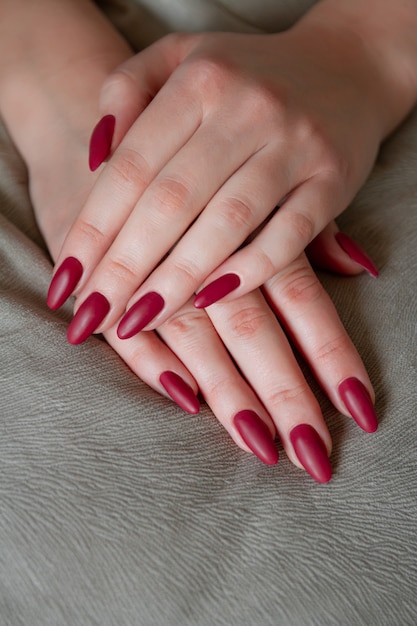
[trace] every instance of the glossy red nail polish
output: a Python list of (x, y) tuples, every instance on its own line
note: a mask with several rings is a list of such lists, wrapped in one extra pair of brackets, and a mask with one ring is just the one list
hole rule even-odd
[(379, 272), (370, 258), (360, 246), (354, 240), (344, 233), (338, 232), (334, 237), (340, 246), (353, 261), (357, 263), (367, 271), (372, 277), (379, 277)]
[(91, 171), (95, 171), (105, 160), (110, 155), (115, 126), (115, 117), (112, 115), (106, 115), (98, 122), (93, 131), (90, 139), (89, 156), (89, 166)]
[(145, 328), (147, 324), (151, 322), (156, 315), (163, 309), (165, 303), (162, 297), (157, 292), (150, 292), (146, 294), (130, 308), (121, 320), (117, 329), (117, 334), (120, 339), (126, 339), (130, 338)]
[(319, 483), (326, 483), (331, 479), (332, 473), (331, 466), (324, 443), (316, 431), (311, 425), (305, 424), (300, 424), (292, 429), (290, 435), (290, 440), (298, 459), (308, 473)]
[(278, 459), (278, 451), (273, 438), (268, 428), (261, 418), (253, 411), (249, 410), (243, 410), (235, 415), (233, 422), (238, 432), (246, 444), (257, 457), (266, 464), (273, 465), (277, 463)]
[(172, 399), (185, 411), (192, 414), (197, 414), (200, 408), (200, 404), (198, 399), (191, 388), (179, 375), (172, 371), (164, 371), (160, 377), (160, 381), (163, 386)]
[(194, 307), (199, 308), (205, 308), (213, 304), (233, 291), (240, 286), (240, 278), (236, 274), (230, 273), (222, 276), (212, 282), (202, 289), (194, 298)]
[(72, 293), (79, 281), (83, 272), (83, 268), (80, 262), (75, 257), (69, 257), (65, 259), (56, 272), (53, 277), (48, 291), (47, 300), (47, 304), (50, 309), (55, 310), (61, 307)]
[(375, 432), (378, 427), (378, 422), (374, 406), (370, 396), (366, 388), (361, 381), (353, 377), (345, 379), (338, 387), (340, 396), (346, 407), (353, 418), (362, 429), (369, 433)]
[(110, 310), (110, 305), (107, 299), (99, 292), (92, 292), (80, 306), (70, 324), (67, 331), (67, 338), (69, 342), (74, 345), (79, 344), (86, 340), (96, 329), (104, 319)]

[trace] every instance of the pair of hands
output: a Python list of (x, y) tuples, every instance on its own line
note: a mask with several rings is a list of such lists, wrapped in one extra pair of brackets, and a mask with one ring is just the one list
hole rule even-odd
[[(102, 89), (101, 110), (105, 117), (93, 136), (91, 163), (94, 167), (114, 152), (90, 192), (59, 253), (48, 301), (56, 309), (72, 292), (77, 295), (75, 315), (68, 332), (71, 343), (78, 343), (94, 332), (104, 332), (105, 337), (136, 374), (159, 392), (167, 393), (189, 412), (198, 411), (198, 389), (236, 443), (271, 464), (278, 459), (273, 440), (277, 432), (289, 457), (321, 483), (329, 480), (331, 440), (316, 400), (304, 378), (277, 318), (295, 341), (327, 395), (340, 412), (352, 416), (367, 432), (377, 428), (372, 403), (372, 389), (363, 364), (302, 251), (333, 217), (345, 208), (369, 172), (378, 148), (377, 136), (351, 71), (340, 77), (336, 59), (327, 60), (320, 46), (285, 33), (278, 35), (171, 35), (126, 62), (111, 75)], [(338, 229), (332, 222), (309, 248), (316, 262), (347, 274), (362, 270), (341, 249), (334, 236)], [(193, 303), (192, 294), (203, 284), (205, 297)], [(81, 173), (73, 182), (85, 188), (86, 173)], [(226, 294), (231, 284), (234, 288), (223, 301), (211, 304)], [(117, 122), (113, 132), (111, 114)]]

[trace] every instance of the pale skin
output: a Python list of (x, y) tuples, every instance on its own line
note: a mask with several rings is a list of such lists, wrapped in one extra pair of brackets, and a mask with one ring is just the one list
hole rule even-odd
[[(238, 283), (226, 297), (229, 301), (255, 289), (296, 259), (318, 233), (348, 205), (370, 172), (382, 141), (403, 120), (416, 100), (417, 84), (416, 4), (410, 1), (323, 0), (289, 31), (273, 35), (212, 34), (168, 36), (121, 65), (105, 80), (100, 97), (100, 114), (114, 114), (116, 121), (113, 154), (69, 233), (57, 260), (57, 268), (69, 255), (78, 258), (85, 270), (77, 287), (77, 309), (92, 292), (102, 293), (110, 304), (110, 311), (96, 331), (107, 329), (145, 295), (154, 291), (163, 298), (163, 307), (144, 328), (158, 328), (198, 291), (225, 275), (236, 276)], [(285, 198), (283, 206), (275, 212), (276, 205)]]
[[(233, 416), (242, 410), (255, 410), (272, 434), (278, 434), (290, 459), (301, 467), (290, 441), (291, 430), (300, 423), (313, 425), (330, 455), (331, 440), (316, 399), (301, 372), (286, 338), (272, 311), (277, 312), (337, 410), (346, 415), (350, 414), (337, 391), (340, 381), (353, 376), (361, 381), (373, 399), (372, 387), (361, 360), (345, 331), (330, 300), (318, 282), (304, 254), (299, 253), (286, 267), (268, 280), (264, 288), (272, 306), (268, 307), (260, 291), (256, 291), (212, 306), (207, 312), (195, 309), (190, 300), (155, 332), (140, 333), (128, 340), (120, 340), (116, 334), (117, 316), (104, 332), (107, 341), (138, 376), (160, 393), (165, 393), (159, 381), (160, 372), (168, 370), (176, 372), (195, 392), (199, 389), (216, 416), (240, 447), (249, 450), (234, 426)], [(131, 50), (91, 4), (83, 0), (56, 3), (51, 0), (42, 0), (35, 5), (28, 1), (1, 2), (0, 112), (28, 167), (31, 193), (37, 218), (53, 258), (58, 260), (64, 240), (66, 245), (76, 230), (81, 206), (89, 204), (104, 174), (91, 174), (86, 167), (90, 131), (100, 113), (98, 104), (101, 88), (114, 69), (131, 58)], [(335, 247), (332, 253), (340, 269), (353, 274), (361, 270)], [(87, 287), (85, 282), (76, 299), (81, 301)], [(245, 378), (237, 370), (230, 356), (234, 358)], [(125, 115), (126, 129), (133, 120)]]

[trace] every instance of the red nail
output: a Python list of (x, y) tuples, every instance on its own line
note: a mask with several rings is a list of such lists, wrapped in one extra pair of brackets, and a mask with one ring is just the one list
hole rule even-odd
[(47, 300), (47, 304), (50, 309), (55, 310), (61, 307), (72, 293), (79, 281), (83, 272), (83, 268), (80, 262), (75, 257), (69, 257), (65, 259), (56, 272), (53, 277), (48, 291)]
[(269, 465), (273, 465), (277, 463), (278, 459), (278, 451), (273, 438), (268, 428), (261, 418), (253, 411), (249, 410), (243, 410), (236, 414), (233, 421), (236, 428), (245, 443), (260, 460)]
[(340, 246), (353, 261), (357, 263), (367, 271), (372, 277), (379, 277), (379, 272), (370, 258), (360, 246), (350, 237), (344, 233), (339, 232), (334, 236)]
[(307, 472), (319, 483), (326, 483), (331, 479), (332, 473), (331, 466), (324, 443), (316, 431), (311, 425), (305, 424), (300, 424), (292, 429), (290, 435), (290, 441), (299, 460)]
[(366, 388), (361, 381), (353, 377), (344, 380), (338, 387), (340, 396), (346, 407), (353, 418), (362, 429), (369, 433), (375, 432), (378, 427), (378, 423), (375, 409), (370, 396)]
[(93, 131), (90, 139), (89, 158), (89, 166), (91, 171), (95, 171), (105, 160), (110, 154), (115, 125), (115, 117), (112, 115), (106, 115), (98, 122)]
[(197, 414), (200, 408), (200, 404), (198, 399), (189, 385), (177, 374), (171, 371), (164, 371), (160, 377), (160, 381), (163, 386), (172, 399), (185, 411), (192, 414)]
[(99, 292), (94, 292), (83, 302), (69, 325), (67, 332), (67, 338), (70, 343), (75, 345), (81, 343), (87, 339), (103, 321), (110, 309), (110, 305), (107, 299)]
[(194, 307), (199, 308), (205, 308), (216, 302), (230, 293), (240, 286), (240, 279), (236, 274), (230, 273), (222, 276), (210, 283), (197, 294), (194, 299)]
[(142, 330), (163, 308), (165, 303), (162, 297), (157, 292), (151, 292), (145, 295), (130, 308), (121, 320), (117, 329), (117, 334), (120, 339), (126, 339), (130, 338)]

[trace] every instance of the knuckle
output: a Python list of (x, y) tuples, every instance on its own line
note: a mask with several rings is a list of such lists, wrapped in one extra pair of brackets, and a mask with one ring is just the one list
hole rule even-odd
[(286, 91), (282, 86), (278, 93), (275, 86), (274, 88), (268, 81), (264, 81), (255, 84), (252, 90), (252, 96), (251, 100), (252, 106), (257, 115), (261, 119), (273, 120), (277, 125), (281, 126), (287, 114), (289, 106), (289, 97)]
[[(265, 281), (276, 274), (276, 266), (273, 260), (264, 250), (256, 246), (256, 239), (255, 243), (249, 244), (247, 247), (251, 254), (251, 265), (253, 269), (253, 274), (257, 276), (262, 276), (264, 282)], [(259, 281), (260, 283), (263, 281)]]
[(132, 285), (136, 286), (139, 282), (138, 267), (134, 260), (126, 257), (121, 258), (113, 258), (109, 259), (106, 265), (106, 274), (111, 277), (112, 282), (115, 284), (123, 283), (132, 286)]
[(298, 241), (304, 242), (303, 248), (314, 238), (315, 232), (315, 225), (311, 216), (305, 213), (298, 211), (289, 211), (285, 217), (285, 220)]
[(120, 146), (112, 158), (109, 165), (109, 173), (111, 181), (116, 187), (122, 190), (131, 189), (141, 192), (147, 187), (151, 179), (150, 168), (144, 157), (135, 150), (131, 148)]
[(184, 208), (188, 207), (190, 202), (191, 192), (190, 187), (185, 182), (178, 179), (170, 178), (165, 178), (156, 182), (152, 191), (153, 197), (153, 201), (159, 212), (161, 214), (165, 217), (174, 218), (184, 212)]
[(230, 331), (233, 337), (237, 339), (251, 339), (263, 330), (268, 320), (268, 315), (267, 311), (258, 306), (248, 306), (250, 307), (245, 307), (232, 314), (229, 319)]
[(177, 259), (174, 266), (173, 273), (177, 282), (185, 287), (186, 292), (190, 291), (190, 295), (196, 288), (199, 281), (200, 281), (202, 272), (198, 265), (190, 259)]
[(284, 281), (280, 284), (280, 298), (282, 302), (282, 306), (296, 306), (302, 309), (306, 306), (316, 301), (322, 297), (324, 293), (322, 286), (310, 268), (306, 267), (302, 267), (291, 271)]
[(300, 383), (296, 385), (277, 388), (272, 389), (265, 393), (266, 401), (267, 406), (278, 410), (284, 403), (288, 403), (298, 399), (305, 395), (309, 395), (310, 393), (309, 389), (306, 383)]
[(212, 53), (201, 56), (192, 59), (190, 70), (191, 76), (200, 90), (218, 94), (222, 93), (226, 84), (230, 81), (232, 70), (230, 63), (225, 59)]
[(196, 338), (196, 342), (200, 336), (199, 332), (202, 322), (207, 320), (207, 317), (205, 313), (197, 310), (191, 310), (191, 308), (187, 308), (186, 310), (183, 309), (173, 314), (164, 324), (164, 329), (174, 341), (180, 340), (182, 343), (188, 337), (192, 336)]
[(230, 396), (232, 390), (236, 385), (236, 379), (231, 375), (225, 375), (223, 371), (221, 376), (213, 376), (206, 379), (204, 392), (207, 399), (212, 405), (218, 405), (222, 406), (224, 403), (224, 398)]
[(243, 198), (231, 197), (226, 199), (225, 199), (219, 211), (218, 219), (222, 230), (230, 230), (242, 232), (245, 234), (251, 232), (254, 220), (254, 210)]
[(130, 100), (133, 96), (137, 95), (138, 89), (137, 83), (133, 75), (125, 68), (118, 68), (111, 73), (104, 81), (101, 91), (101, 97), (106, 99), (111, 98), (121, 98)]
[(76, 234), (76, 238), (81, 240), (86, 240), (89, 245), (101, 247), (105, 241), (106, 237), (105, 233), (100, 230), (97, 226), (88, 221), (83, 219), (79, 219), (76, 227), (77, 231)]
[(353, 346), (349, 338), (346, 333), (338, 335), (327, 341), (318, 347), (315, 352), (314, 358), (316, 362), (327, 364), (331, 367), (333, 365), (341, 359), (345, 359), (347, 354), (352, 353)]

